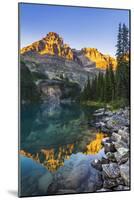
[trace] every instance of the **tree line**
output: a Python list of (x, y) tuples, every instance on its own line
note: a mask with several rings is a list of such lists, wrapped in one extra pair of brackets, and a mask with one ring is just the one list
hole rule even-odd
[(117, 66), (115, 70), (113, 70), (113, 66), (111, 61), (109, 59), (109, 62), (105, 72), (100, 71), (91, 81), (88, 77), (88, 79), (87, 83), (84, 88), (82, 92), (81, 91), (80, 101), (97, 101), (109, 103), (114, 101), (118, 101), (122, 100), (124, 104), (129, 104), (129, 87), (130, 89), (129, 80), (129, 74), (130, 70), (129, 61), (129, 52), (130, 46), (129, 35), (129, 31), (128, 27), (124, 24), (122, 25), (120, 22), (119, 26), (117, 38), (116, 51)]

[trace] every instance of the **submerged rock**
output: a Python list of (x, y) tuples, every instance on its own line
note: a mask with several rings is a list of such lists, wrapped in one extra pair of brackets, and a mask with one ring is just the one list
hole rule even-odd
[(66, 188), (71, 189), (77, 189), (84, 180), (88, 176), (89, 170), (89, 169), (86, 164), (82, 163), (82, 164), (73, 169), (69, 175), (67, 179), (66, 181), (65, 179), (66, 184)]
[(53, 177), (51, 173), (49, 172), (48, 172), (40, 178), (38, 182), (39, 191), (40, 190), (44, 193), (42, 194), (46, 194), (47, 191), (49, 186), (52, 182), (53, 181)]
[(54, 181), (52, 181), (56, 183), (55, 187), (53, 184), (53, 191), (66, 190), (72, 190), (78, 192), (76, 193), (83, 192), (93, 192), (101, 188), (102, 186), (103, 185), (101, 172), (92, 167), (91, 163), (93, 159), (93, 158), (87, 155), (85, 155), (81, 153), (76, 153), (78, 154), (72, 154), (69, 160), (66, 160), (63, 167), (59, 168), (57, 172), (55, 173), (54, 177)]
[(75, 194), (76, 192), (76, 190), (70, 189), (59, 189), (61, 190), (57, 190), (59, 191), (55, 193), (58, 194), (63, 194), (61, 195), (66, 194)]

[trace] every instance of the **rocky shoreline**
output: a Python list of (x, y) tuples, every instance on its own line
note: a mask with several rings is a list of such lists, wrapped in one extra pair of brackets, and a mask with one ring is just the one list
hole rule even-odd
[(103, 184), (102, 188), (97, 191), (113, 191), (126, 190), (130, 190), (130, 166), (129, 162), (130, 154), (130, 143), (129, 145), (130, 140), (129, 119), (129, 108), (127, 107), (123, 109), (120, 109), (117, 111), (112, 112), (107, 110), (103, 108), (95, 111), (94, 115), (95, 117), (95, 123), (93, 123), (96, 128), (103, 132), (107, 133), (108, 137), (104, 138), (102, 142), (104, 146), (104, 150), (106, 157), (102, 157), (102, 159), (96, 159), (92, 161), (92, 167), (93, 167), (98, 170), (101, 171), (102, 175)]

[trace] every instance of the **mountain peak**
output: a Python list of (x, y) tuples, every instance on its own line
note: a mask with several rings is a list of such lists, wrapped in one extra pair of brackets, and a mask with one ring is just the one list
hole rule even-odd
[(31, 53), (36, 53), (40, 55), (53, 55), (64, 58), (70, 60), (76, 60), (75, 57), (77, 57), (79, 53), (81, 53), (91, 62), (91, 61), (95, 63), (97, 68), (103, 69), (105, 70), (109, 63), (109, 61), (113, 64), (113, 68), (115, 69), (117, 64), (117, 60), (112, 57), (111, 56), (102, 54), (97, 48), (85, 48), (81, 49), (78, 54), (76, 50), (71, 49), (69, 45), (64, 43), (64, 41), (62, 37), (60, 37), (60, 35), (55, 32), (49, 32), (47, 35), (40, 40), (33, 43), (32, 44), (21, 49), (21, 54), (26, 55), (24, 54)]
[(50, 55), (54, 55), (66, 58), (66, 59), (73, 60), (73, 54), (72, 49), (68, 46), (70, 45), (64, 44), (64, 43), (63, 39), (57, 33), (53, 32), (49, 32), (45, 37), (38, 41), (33, 43), (30, 45), (26, 47), (25, 47), (21, 50), (21, 54), (24, 54), (28, 52), (35, 52), (40, 54), (41, 55), (49, 54)]
[(87, 58), (96, 63), (96, 66), (97, 68), (106, 69), (109, 64), (109, 62), (111, 62), (113, 66), (113, 69), (115, 69), (117, 65), (117, 63), (116, 59), (108, 55), (102, 54), (98, 49), (94, 48), (84, 48), (83, 47), (82, 52), (85, 56)]

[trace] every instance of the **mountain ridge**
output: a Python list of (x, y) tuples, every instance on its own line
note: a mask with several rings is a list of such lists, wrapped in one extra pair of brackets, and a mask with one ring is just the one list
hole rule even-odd
[[(20, 51), (21, 56), (22, 55), (36, 53), (43, 56), (44, 55), (53, 55), (64, 58), (68, 60), (75, 60), (79, 59), (78, 57), (77, 50), (72, 49), (68, 44), (64, 43), (64, 40), (57, 33), (53, 32), (49, 32), (44, 38), (33, 43), (32, 44), (22, 48)], [(103, 54), (96, 48), (90, 48), (85, 47), (78, 51), (80, 55), (81, 55), (86, 58), (83, 59), (88, 59), (89, 62), (92, 62), (96, 64), (96, 68), (100, 69), (105, 70), (109, 64), (109, 62), (112, 63), (113, 67), (113, 69), (116, 69), (117, 63), (116, 59), (108, 55)]]

